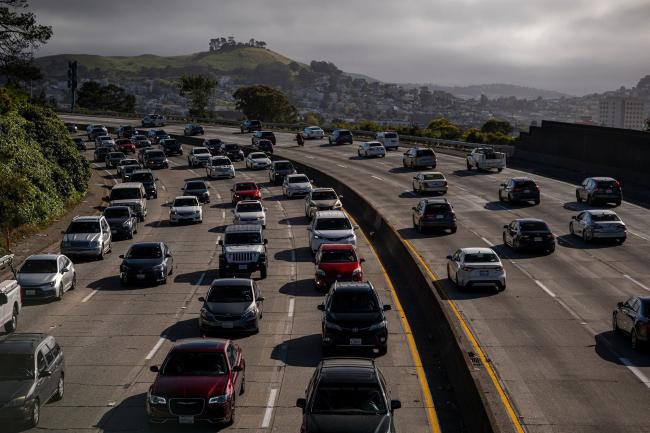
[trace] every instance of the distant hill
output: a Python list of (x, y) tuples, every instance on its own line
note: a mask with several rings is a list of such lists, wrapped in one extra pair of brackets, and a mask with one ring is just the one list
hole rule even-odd
[(532, 100), (540, 97), (543, 99), (558, 99), (564, 97), (570, 97), (572, 96), (555, 91), (521, 86), (506, 84), (478, 84), (480, 85), (458, 86), (446, 86), (430, 85), (432, 89), (445, 91), (463, 99), (479, 99), (482, 94), (491, 99), (502, 97), (515, 97), (518, 99), (523, 99)]

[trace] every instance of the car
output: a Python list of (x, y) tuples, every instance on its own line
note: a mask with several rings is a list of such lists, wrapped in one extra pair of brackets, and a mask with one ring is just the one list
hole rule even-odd
[(532, 201), (536, 205), (540, 204), (540, 189), (534, 180), (528, 177), (515, 177), (511, 178), (508, 178), (500, 184), (499, 191), (499, 201), (502, 202), (515, 203), (528, 202)]
[(101, 213), (106, 219), (110, 227), (112, 236), (115, 237), (122, 237), (128, 239), (132, 239), (138, 230), (138, 217), (129, 206), (109, 206)]
[(183, 155), (183, 148), (181, 143), (175, 139), (170, 138), (164, 139), (159, 141), (159, 146), (162, 151), (168, 156), (175, 155)]
[(54, 337), (50, 335), (39, 333), (14, 333), (0, 339), (0, 377), (2, 377), (2, 392), (3, 404), (0, 408), (0, 417), (3, 421), (3, 429), (12, 430), (16, 428), (34, 428), (39, 424), (42, 407), (49, 402), (60, 400), (64, 397), (65, 385), (65, 360), (63, 351)]
[(354, 246), (345, 244), (321, 244), (321, 245), (315, 256), (315, 285), (317, 290), (329, 289), (332, 284), (337, 281), (348, 281), (361, 282), (363, 279), (362, 263), (366, 260), (359, 257)]
[(259, 186), (255, 182), (251, 181), (247, 181), (243, 182), (239, 182), (235, 183), (231, 189), (231, 201), (233, 205), (236, 205), (239, 201), (244, 200), (261, 200), (261, 191)]
[(219, 154), (229, 157), (233, 161), (243, 161), (245, 157), (244, 154), (239, 145), (231, 143), (222, 143), (219, 149)]
[(157, 374), (146, 395), (146, 411), (151, 425), (172, 423), (191, 424), (199, 422), (233, 424), (235, 420), (236, 400), (245, 390), (245, 361), (240, 346), (230, 340), (207, 338), (195, 338), (176, 341), (160, 367), (153, 365), (149, 369)]
[(397, 132), (387, 131), (382, 132), (378, 132), (375, 137), (376, 141), (380, 142), (385, 148), (387, 150), (397, 150), (399, 146), (399, 136)]
[(347, 143), (349, 144), (353, 144), (353, 136), (350, 130), (343, 129), (334, 129), (328, 136), (328, 142), (330, 146), (334, 144), (338, 145)]
[(109, 148), (114, 151), (116, 151), (116, 147), (115, 142), (111, 137), (105, 136), (100, 136), (96, 141), (96, 147), (105, 147)]
[(267, 241), (263, 235), (263, 229), (261, 225), (255, 224), (238, 224), (227, 226), (224, 232), (223, 239), (218, 240), (222, 250), (219, 256), (219, 277), (222, 278), (243, 273), (250, 274), (258, 270), (262, 279), (266, 278), (268, 266), (268, 258), (266, 245)]
[(193, 196), (197, 198), (200, 203), (210, 203), (210, 194), (209, 189), (212, 187), (204, 181), (201, 180), (187, 181), (182, 189), (185, 196)]
[(576, 202), (581, 203), (584, 201), (591, 205), (598, 203), (604, 204), (613, 203), (617, 206), (620, 206), (622, 202), (622, 190), (620, 182), (613, 178), (609, 177), (590, 177), (583, 180), (580, 186), (576, 187)]
[(136, 169), (131, 173), (129, 181), (133, 182), (137, 182), (142, 183), (146, 193), (146, 198), (157, 198), (157, 186), (156, 181), (159, 179), (154, 176), (150, 169)]
[(323, 130), (323, 129), (318, 126), (308, 126), (304, 128), (303, 127), (302, 134), (305, 139), (323, 139), (325, 134)]
[(97, 124), (93, 124), (91, 123), (86, 125), (86, 133), (89, 135), (93, 129), (97, 128), (95, 127), (100, 127), (104, 125)]
[(420, 200), (417, 206), (412, 207), (412, 218), (413, 228), (421, 234), (427, 229), (449, 230), (452, 234), (457, 232), (457, 220), (453, 208), (446, 198), (427, 198)]
[(352, 224), (345, 212), (338, 210), (329, 210), (327, 211), (320, 211), (316, 212), (308, 228), (309, 236), (309, 243), (312, 254), (316, 254), (321, 244), (329, 243), (344, 244), (349, 244), (356, 247), (357, 239), (355, 232), (359, 227)]
[(197, 166), (206, 166), (208, 163), (212, 155), (209, 149), (204, 147), (194, 147), (190, 152), (187, 157), (187, 161), (189, 166), (193, 168)]
[(571, 235), (581, 237), (585, 242), (589, 242), (595, 239), (613, 239), (621, 244), (625, 242), (627, 237), (627, 232), (626, 225), (614, 211), (610, 210), (586, 210), (572, 217), (569, 228)]
[(145, 164), (146, 160), (145, 154), (149, 151), (155, 150), (154, 148), (150, 146), (139, 148), (137, 158), (138, 160), (141, 164)]
[(65, 231), (62, 232), (63, 238), (60, 244), (60, 252), (68, 257), (79, 256), (93, 257), (102, 260), (106, 254), (110, 252), (112, 248), (112, 239), (110, 227), (104, 216), (76, 216), (72, 220)]
[(318, 309), (322, 311), (322, 350), (323, 356), (329, 356), (332, 350), (338, 348), (370, 348), (375, 352), (384, 355), (387, 351), (388, 335), (387, 322), (383, 312), (391, 309), (390, 305), (382, 305), (376, 290), (370, 282), (341, 282), (335, 281), (327, 294), (323, 304), (318, 305)]
[(141, 122), (141, 126), (144, 128), (151, 127), (156, 127), (165, 126), (165, 120), (164, 116), (156, 114), (148, 114), (143, 118)]
[(83, 151), (87, 150), (87, 146), (83, 139), (84, 138), (76, 137), (74, 138), (72, 138), (72, 140), (78, 150)]
[(78, 132), (78, 128), (76, 124), (67, 122), (64, 124), (68, 132), (71, 133), (75, 134)]
[(357, 153), (359, 157), (385, 157), (386, 153), (386, 149), (384, 147), (380, 142), (376, 141), (366, 142), (359, 144)]
[(630, 336), (631, 345), (634, 351), (645, 347), (650, 339), (650, 334), (648, 330), (650, 327), (650, 296), (632, 296), (624, 302), (618, 302), (616, 307), (613, 312), (612, 320), (614, 333), (619, 333), (623, 332)]
[(130, 125), (122, 125), (117, 128), (116, 133), (118, 139), (123, 139), (121, 138), (127, 139), (132, 138), (132, 137), (135, 133), (135, 127), (134, 127)]
[(22, 296), (23, 300), (48, 300), (52, 299), (61, 300), (67, 290), (74, 290), (76, 283), (76, 271), (74, 265), (69, 258), (61, 254), (36, 254), (27, 257), (19, 269), (16, 275), (16, 279), (22, 290)]
[[(22, 310), (22, 289), (15, 279), (0, 281), (0, 326), (3, 326), (6, 333), (11, 333), (17, 330), (19, 316)], [(0, 257), (0, 270), (4, 271), (6, 267), (10, 268), (12, 272), (14, 271), (12, 262), (13, 260), (13, 255), (9, 255)]]
[(206, 166), (206, 176), (209, 178), (234, 178), (236, 175), (236, 171), (234, 166), (231, 160), (226, 156), (212, 156)]
[(276, 139), (275, 134), (271, 131), (264, 131), (260, 130), (255, 132), (251, 138), (251, 145), (255, 148), (259, 148), (259, 142), (262, 140), (270, 140), (274, 146), (276, 143)]
[(246, 168), (255, 169), (265, 169), (269, 168), (271, 164), (271, 160), (269, 158), (265, 153), (261, 152), (252, 152), (248, 154), (245, 160)]
[(126, 155), (122, 152), (111, 152), (106, 155), (105, 160), (106, 168), (116, 168), (119, 164), (121, 160), (126, 159)]
[(288, 175), (297, 173), (293, 165), (290, 161), (286, 160), (277, 160), (272, 162), (269, 168), (269, 182), (270, 182), (276, 185), (281, 184), (283, 181), (285, 176)]
[(146, 218), (148, 211), (147, 198), (147, 194), (142, 183), (138, 182), (125, 182), (113, 186), (108, 199), (110, 206), (129, 206), (142, 222)]
[(121, 176), (122, 174), (123, 167), (130, 165), (136, 165), (139, 167), (140, 165), (138, 160), (133, 158), (124, 158), (118, 162), (115, 168), (117, 169), (117, 174)]
[(199, 327), (202, 334), (206, 335), (215, 331), (223, 331), (227, 332), (240, 331), (259, 333), (259, 323), (263, 316), (263, 303), (264, 299), (256, 282), (247, 278), (224, 278), (213, 280), (206, 296), (197, 299), (203, 303), (199, 317)]
[(132, 136), (131, 139), (134, 143), (137, 149), (143, 148), (144, 147), (151, 146), (151, 141), (148, 139), (146, 135), (141, 134), (137, 134)]
[(263, 228), (266, 228), (266, 209), (259, 200), (241, 200), (235, 205), (235, 209), (233, 211), (233, 224), (261, 224)]
[(474, 286), (487, 285), (496, 287), (497, 291), (502, 291), (506, 289), (506, 272), (500, 259), (496, 252), (489, 248), (479, 247), (474, 248), (461, 248), (455, 251), (453, 255), (447, 256), (447, 275), (449, 280), (454, 282), (459, 290), (465, 289)]
[(348, 358), (336, 357), (321, 360), (308, 383), (304, 398), (297, 399), (296, 404), (302, 411), (302, 422), (301, 433), (351, 432), (395, 433), (394, 411), (401, 408), (401, 401), (391, 399), (391, 392), (383, 375), (372, 358)]
[(427, 193), (446, 194), (448, 190), (448, 183), (444, 175), (439, 172), (420, 172), (413, 177), (412, 184), (412, 188), (413, 192), (423, 194)]
[(268, 154), (273, 154), (273, 144), (270, 140), (264, 139), (262, 139), (257, 142), (256, 146), (255, 146), (257, 150), (264, 152)]
[(112, 140), (112, 138), (107, 134), (98, 134), (100, 135), (96, 135), (92, 141), (94, 141), (96, 147), (100, 147), (102, 146), (102, 142)]
[(182, 222), (196, 222), (201, 223), (203, 222), (202, 215), (202, 208), (197, 197), (195, 196), (177, 196), (171, 205), (169, 217), (170, 225)]
[(94, 162), (105, 162), (106, 157), (111, 151), (111, 149), (104, 147), (98, 147), (94, 149), (94, 154), (93, 158)]
[(483, 170), (484, 171), (496, 168), (499, 173), (506, 167), (506, 154), (503, 152), (498, 152), (489, 146), (482, 146), (473, 149), (466, 157), (466, 166), (468, 171), (475, 167), (479, 171)]
[(240, 130), (242, 134), (244, 133), (248, 133), (256, 131), (260, 131), (262, 128), (261, 122), (258, 120), (245, 120), (240, 123)]
[(556, 241), (555, 237), (546, 223), (542, 219), (528, 218), (514, 219), (511, 223), (503, 226), (504, 229), (502, 234), (503, 244), (511, 247), (517, 251), (530, 249), (531, 250), (542, 250), (551, 253), (555, 251), (556, 245)]
[(88, 134), (89, 141), (90, 140), (95, 140), (97, 136), (103, 136), (108, 134), (108, 132), (107, 128), (102, 125), (95, 125), (95, 126)]
[(311, 220), (316, 211), (333, 210), (339, 210), (342, 208), (342, 204), (340, 200), (342, 196), (337, 195), (336, 191), (331, 188), (313, 188), (305, 198), (305, 216)]
[(207, 148), (209, 149), (212, 156), (217, 156), (220, 152), (220, 148), (223, 143), (222, 139), (216, 138), (212, 138), (210, 139), (205, 139), (202, 144), (202, 146)]
[(188, 124), (186, 124), (183, 132), (185, 136), (204, 135), (204, 129), (201, 125), (192, 123)]
[[(129, 182), (131, 179), (131, 174), (135, 171), (141, 169), (141, 167), (139, 163), (135, 164), (131, 164), (123, 166), (121, 166), (121, 174), (122, 182)], [(148, 199), (148, 194), (147, 197)]]
[(405, 168), (410, 167), (410, 168), (427, 167), (433, 169), (437, 166), (437, 158), (433, 150), (429, 148), (425, 147), (413, 147), (406, 151), (403, 155), (403, 165)]
[(169, 161), (167, 157), (163, 151), (154, 149), (151, 149), (144, 153), (144, 160), (143, 164), (148, 168), (152, 169), (159, 168), (169, 168)]
[(151, 142), (155, 144), (159, 144), (160, 140), (170, 138), (172, 137), (164, 130), (162, 129), (152, 129), (147, 132), (147, 137)]
[(120, 282), (122, 286), (132, 282), (149, 282), (157, 284), (166, 284), (168, 276), (172, 274), (174, 269), (173, 256), (168, 246), (163, 242), (141, 242), (132, 244), (126, 253), (119, 256), (122, 260), (120, 267)]
[(312, 182), (306, 175), (302, 174), (291, 174), (284, 177), (284, 180), (282, 186), (283, 195), (289, 198), (293, 198), (297, 196), (303, 196), (307, 195), (311, 192), (312, 188)]

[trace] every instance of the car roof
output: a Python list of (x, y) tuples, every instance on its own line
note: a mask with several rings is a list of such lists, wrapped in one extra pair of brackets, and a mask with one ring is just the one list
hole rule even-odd
[(448, 202), (447, 198), (441, 197), (433, 197), (431, 198), (427, 198), (421, 200), (427, 204), (448, 204)]
[(226, 227), (225, 233), (238, 232), (262, 232), (262, 226), (258, 224), (231, 224)]
[(316, 212), (315, 217), (316, 218), (346, 218), (347, 220), (347, 216), (343, 211), (337, 210), (328, 210), (324, 211), (320, 211)]
[(591, 177), (587, 179), (590, 179), (598, 181), (615, 181), (617, 180), (611, 177)]
[(62, 255), (58, 254), (51, 253), (49, 254), (35, 254), (28, 256), (25, 260), (25, 261), (32, 260), (54, 260), (61, 256)]
[(117, 184), (112, 187), (112, 189), (120, 189), (137, 188), (141, 188), (143, 183), (139, 182), (125, 182), (123, 183)]
[(461, 248), (461, 251), (466, 254), (494, 254), (496, 255), (495, 251), (490, 248), (486, 247), (468, 247), (466, 248)]
[(540, 222), (545, 223), (545, 221), (541, 219), (537, 218), (519, 218), (512, 221), (520, 223), (527, 222)]
[(173, 199), (175, 200), (182, 199), (194, 199), (198, 201), (197, 197), (192, 195), (193, 196), (177, 196)]
[(99, 221), (101, 217), (100, 215), (88, 215), (84, 216), (75, 216), (72, 221), (72, 222), (83, 221)]
[(247, 278), (220, 278), (212, 280), (211, 287), (220, 286), (230, 286), (234, 285), (239, 286), (252, 286), (254, 280)]
[(612, 210), (604, 209), (592, 209), (590, 210), (585, 210), (585, 212), (590, 214), (593, 215), (616, 215), (616, 212)]
[(326, 383), (330, 382), (337, 383), (359, 383), (376, 384), (378, 379), (374, 362), (372, 360), (349, 358), (328, 358), (321, 361), (320, 376), (320, 381)]
[(32, 354), (41, 343), (49, 337), (49, 335), (42, 333), (14, 333), (5, 336), (0, 339), (0, 353), (31, 354)]
[(369, 358), (345, 357), (334, 357), (330, 358), (326, 358), (321, 361), (321, 368), (340, 367), (366, 368), (374, 370), (375, 366), (374, 360)]
[(332, 288), (333, 292), (375, 292), (373, 285), (369, 281), (363, 282), (342, 282), (336, 281)]
[(171, 351), (192, 351), (196, 350), (201, 351), (209, 351), (220, 352), (224, 351), (227, 344), (230, 341), (226, 339), (210, 338), (189, 338), (176, 341)]

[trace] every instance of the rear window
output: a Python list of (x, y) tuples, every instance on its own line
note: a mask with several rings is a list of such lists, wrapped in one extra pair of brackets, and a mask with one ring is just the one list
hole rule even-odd
[(515, 183), (515, 186), (519, 187), (528, 188), (534, 188), (537, 186), (535, 182), (531, 180), (517, 180), (513, 183)]
[(250, 121), (250, 125), (253, 126), (257, 126), (261, 125), (261, 122), (260, 121), (252, 120), (254, 121)]
[(262, 132), (261, 135), (262, 137), (266, 137), (269, 138), (273, 136), (275, 134), (272, 132)]
[(434, 152), (430, 149), (420, 149), (422, 150), (418, 150), (416, 156), (420, 157), (425, 156), (434, 156)]
[(444, 175), (443, 175), (440, 173), (435, 173), (431, 174), (427, 174), (423, 175), (423, 180), (445, 180)]
[(393, 139), (397, 138), (397, 134), (395, 133), (386, 133), (385, 132), (384, 137), (389, 139)]
[(141, 199), (142, 197), (140, 188), (136, 187), (131, 188), (119, 188), (111, 190), (110, 199), (111, 201), (116, 200), (137, 199)]
[(234, 151), (239, 150), (239, 146), (235, 144), (228, 144), (224, 147), (226, 151)]
[(359, 291), (357, 292), (335, 292), (334, 296), (331, 302), (330, 310), (334, 313), (370, 313), (379, 311), (378, 301), (375, 295), (370, 291)]
[(347, 130), (340, 130), (339, 133), (340, 136), (347, 136), (351, 135), (351, 132)]
[(425, 209), (425, 213), (426, 215), (435, 214), (443, 212), (447, 212), (451, 211), (451, 208), (449, 204), (445, 203), (440, 203), (442, 204), (428, 204)]
[(103, 215), (107, 218), (111, 218), (128, 217), (129, 215), (129, 209), (127, 208), (108, 208), (104, 210)]
[(371, 143), (370, 142), (369, 147), (383, 147), (381, 143)]
[(252, 183), (241, 183), (235, 185), (235, 190), (238, 191), (243, 191), (256, 190), (257, 188), (256, 184)]
[(610, 222), (621, 221), (619, 217), (615, 214), (611, 214), (608, 213), (604, 214), (592, 214), (592, 219), (593, 221), (602, 222)]
[(147, 152), (147, 157), (152, 158), (166, 157), (165, 156), (165, 154), (161, 151), (150, 151), (152, 152)]
[(492, 253), (470, 253), (465, 255), (464, 259), (465, 263), (486, 263), (484, 262), (492, 263), (496, 263), (500, 261), (496, 254)]
[(618, 186), (617, 182), (612, 180), (610, 181), (597, 181), (596, 184), (597, 188), (604, 189), (610, 189), (617, 188)]
[(141, 182), (152, 181), (154, 176), (150, 173), (136, 173), (131, 176), (131, 181), (137, 182)]
[(531, 221), (527, 222), (521, 222), (520, 225), (521, 231), (549, 231), (548, 227), (544, 222), (540, 221)]

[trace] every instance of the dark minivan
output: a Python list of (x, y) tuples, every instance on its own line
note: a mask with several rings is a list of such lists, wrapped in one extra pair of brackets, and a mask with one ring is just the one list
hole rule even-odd
[(610, 177), (593, 177), (584, 179), (580, 186), (576, 190), (576, 199), (578, 203), (585, 201), (590, 205), (598, 203), (613, 203), (620, 207), (622, 200), (622, 189), (619, 181)]
[(499, 201), (503, 202), (506, 201), (509, 203), (534, 202), (536, 205), (540, 203), (540, 191), (539, 187), (534, 180), (527, 177), (515, 177), (506, 179), (503, 183), (500, 184), (498, 195), (499, 193)]

